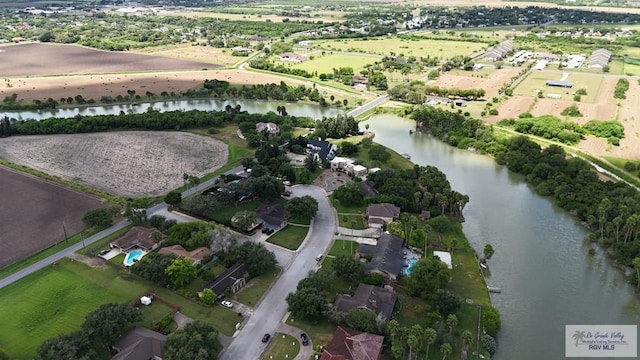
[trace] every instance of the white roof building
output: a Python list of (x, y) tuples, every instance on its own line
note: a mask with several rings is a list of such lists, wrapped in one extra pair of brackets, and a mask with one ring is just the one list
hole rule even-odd
[(452, 269), (452, 262), (451, 253), (447, 252), (438, 251), (434, 251), (433, 254), (435, 256), (439, 258), (440, 260), (441, 261), (447, 265), (448, 269)]

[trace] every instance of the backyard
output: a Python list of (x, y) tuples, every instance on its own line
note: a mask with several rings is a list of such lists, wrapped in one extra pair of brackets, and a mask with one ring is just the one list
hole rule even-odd
[(308, 232), (309, 228), (305, 226), (298, 226), (289, 224), (284, 228), (278, 231), (272, 235), (267, 239), (267, 242), (292, 250), (297, 250), (304, 240)]
[(298, 353), (300, 349), (300, 345), (297, 339), (290, 335), (280, 333), (276, 333), (273, 337), (269, 346), (263, 358), (263, 359), (267, 360), (284, 359), (291, 359), (295, 358)]
[[(112, 302), (129, 303), (142, 294), (152, 292), (180, 306), (182, 313), (189, 317), (199, 319), (210, 324), (223, 334), (232, 335), (235, 330), (235, 324), (243, 319), (235, 313), (219, 306), (208, 307), (186, 299), (161, 287), (140, 280), (111, 266), (101, 267), (93, 267), (68, 259), (64, 259), (3, 289), (0, 295), (0, 311), (3, 315), (3, 325), (0, 329), (0, 344), (11, 357), (17, 359), (32, 359), (40, 343), (49, 338), (78, 330), (86, 315), (103, 304)], [(146, 313), (143, 320), (145, 324), (156, 322), (167, 315), (162, 305)]]

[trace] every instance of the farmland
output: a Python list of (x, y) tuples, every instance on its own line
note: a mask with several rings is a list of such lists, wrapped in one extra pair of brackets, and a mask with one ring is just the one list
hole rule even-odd
[(212, 172), (226, 163), (228, 155), (228, 147), (219, 140), (193, 134), (177, 132), (137, 132), (133, 131), (87, 134), (12, 137), (3, 140), (3, 146), (0, 150), (0, 157), (19, 164), (35, 168), (44, 172), (91, 186), (117, 195), (128, 196), (157, 196), (183, 185), (182, 173), (200, 176)]
[(332, 73), (334, 68), (345, 67), (352, 67), (356, 74), (368, 64), (372, 64), (381, 59), (377, 57), (344, 54), (328, 54), (324, 55), (318, 54), (313, 54), (314, 58), (291, 66), (293, 68), (302, 69), (311, 72), (317, 71), (319, 73)]
[(246, 59), (246, 57), (232, 56), (232, 49), (224, 49), (206, 46), (193, 46), (190, 44), (178, 44), (176, 45), (171, 45), (152, 47), (140, 49), (132, 50), (131, 53), (142, 54), (180, 59), (205, 63), (229, 66), (235, 64), (239, 61)]
[(486, 92), (485, 98), (489, 99), (498, 95), (498, 91), (502, 86), (506, 82), (514, 76), (521, 70), (518, 68), (505, 68), (496, 70), (490, 69), (484, 69), (472, 72), (456, 70), (442, 74), (437, 81), (437, 86), (445, 88), (471, 89), (484, 88)]
[(195, 69), (219, 67), (210, 63), (173, 59), (139, 54), (102, 51), (74, 45), (60, 45), (32, 43), (0, 47), (0, 53), (3, 58), (9, 58), (13, 61), (0, 61), (0, 74), (5, 77), (13, 76), (40, 75), (59, 75), (130, 72)]
[(100, 200), (85, 194), (26, 175), (14, 171), (4, 167), (0, 167), (0, 195), (5, 205), (0, 210), (0, 216), (3, 220), (0, 235), (0, 269), (64, 239), (66, 230), (68, 236), (81, 231), (85, 226), (81, 219), (82, 215), (87, 211), (101, 206)]
[(358, 40), (351, 39), (345, 40), (319, 41), (312, 44), (314, 48), (375, 54), (384, 55), (390, 55), (392, 52), (399, 56), (414, 56), (418, 57), (427, 55), (434, 56), (441, 58), (449, 58), (458, 55), (469, 55), (487, 47), (487, 45), (482, 43), (442, 40), (413, 40), (393, 38), (376, 38), (378, 39)]

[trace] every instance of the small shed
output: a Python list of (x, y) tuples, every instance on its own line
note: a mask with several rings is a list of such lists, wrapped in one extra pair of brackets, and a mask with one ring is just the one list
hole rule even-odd
[(143, 305), (147, 306), (151, 304), (152, 300), (151, 297), (146, 296), (142, 296), (140, 299), (140, 303)]
[(447, 252), (438, 251), (434, 251), (433, 254), (434, 256), (439, 258), (440, 260), (441, 261), (447, 265), (448, 269), (452, 269), (452, 262), (451, 253)]

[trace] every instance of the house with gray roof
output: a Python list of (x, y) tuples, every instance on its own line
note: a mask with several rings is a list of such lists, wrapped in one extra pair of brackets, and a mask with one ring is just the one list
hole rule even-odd
[(163, 346), (166, 339), (165, 335), (159, 333), (143, 327), (135, 326), (120, 337), (112, 347), (117, 353), (110, 360), (146, 360), (150, 359), (157, 360), (162, 360), (163, 354)]
[(360, 244), (357, 251), (357, 256), (369, 260), (365, 265), (365, 270), (370, 273), (380, 273), (392, 280), (396, 280), (398, 276), (404, 272), (404, 256), (403, 252), (404, 246), (404, 239), (392, 234), (384, 232), (377, 241), (376, 245)]
[(220, 300), (226, 297), (227, 293), (235, 294), (237, 292), (246, 284), (246, 279), (248, 272), (248, 267), (244, 264), (235, 264), (226, 270), (216, 278), (209, 284), (206, 287), (212, 290), (217, 295), (217, 299)]
[(386, 288), (360, 283), (353, 296), (344, 294), (338, 295), (333, 307), (340, 312), (348, 312), (353, 309), (365, 309), (376, 313), (378, 320), (383, 321), (387, 321), (391, 318), (397, 299), (397, 295), (392, 288)]
[(367, 207), (366, 212), (367, 223), (369, 227), (383, 227), (387, 225), (391, 222), (399, 217), (400, 213), (400, 208), (390, 203), (378, 203), (376, 204), (371, 204)]

